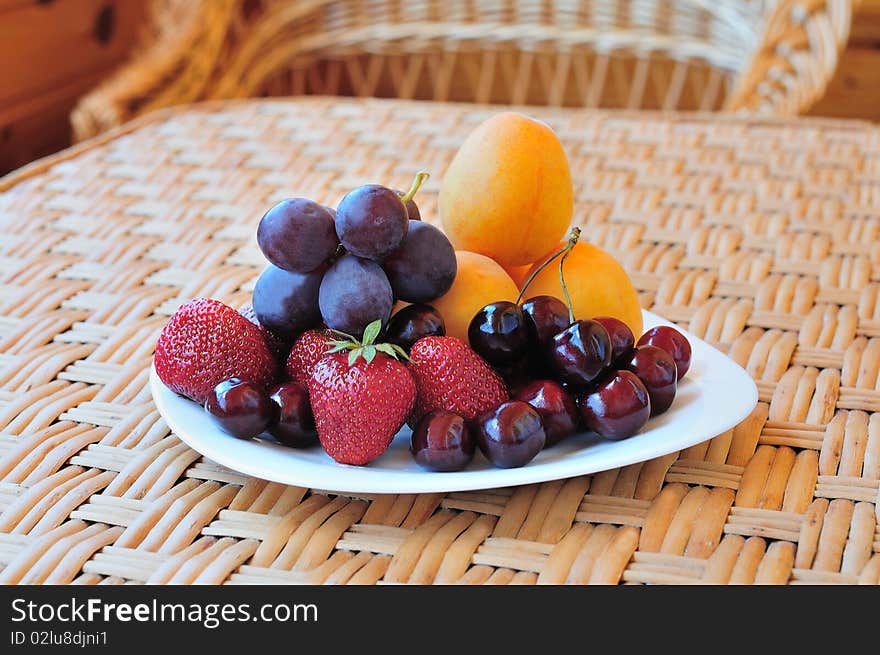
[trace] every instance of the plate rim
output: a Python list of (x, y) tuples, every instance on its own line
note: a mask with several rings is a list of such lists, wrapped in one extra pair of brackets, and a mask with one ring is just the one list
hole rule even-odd
[[(416, 472), (379, 469), (333, 463), (341, 469), (356, 472), (354, 479), (366, 482), (345, 488), (335, 483), (329, 487), (322, 486), (314, 479), (295, 480), (245, 460), (230, 461), (232, 457), (220, 451), (209, 443), (192, 438), (189, 429), (183, 429), (173, 411), (169, 411), (166, 397), (179, 398), (185, 402), (194, 402), (177, 395), (166, 387), (158, 377), (153, 360), (150, 369), (150, 386), (153, 402), (173, 433), (184, 443), (204, 457), (234, 471), (250, 476), (284, 484), (321, 490), (353, 494), (445, 493), (517, 486), (567, 479), (651, 460), (709, 440), (738, 425), (752, 413), (759, 399), (757, 386), (751, 375), (726, 354), (663, 317), (643, 309), (643, 316), (651, 325), (668, 325), (684, 332), (690, 341), (699, 343), (701, 348), (710, 349), (726, 360), (729, 365), (738, 369), (743, 382), (748, 382), (750, 392), (748, 402), (743, 402), (742, 409), (712, 428), (714, 435), (677, 439), (672, 447), (657, 444), (642, 451), (637, 459), (622, 457), (620, 462), (611, 465), (583, 466), (592, 458), (569, 458), (573, 461), (567, 468), (564, 461), (507, 469), (484, 469), (446, 473), (433, 472), (425, 470)], [(376, 476), (387, 476), (391, 479), (413, 475), (424, 476), (425, 484), (417, 486), (406, 484), (393, 490), (368, 482)], [(240, 441), (238, 446), (292, 450), (278, 444)], [(519, 478), (513, 482), (508, 480), (492, 481), (497, 476)], [(462, 477), (475, 477), (474, 483), (461, 484)], [(555, 473), (547, 474), (546, 466), (552, 466)], [(315, 478), (326, 468), (321, 465)]]

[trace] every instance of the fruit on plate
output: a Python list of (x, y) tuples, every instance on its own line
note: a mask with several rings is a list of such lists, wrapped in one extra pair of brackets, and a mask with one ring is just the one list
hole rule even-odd
[(382, 327), (388, 322), (394, 301), (391, 287), (387, 277), (381, 267), (374, 261), (348, 253), (335, 262), (325, 274), (320, 286), (318, 301), (321, 317), (329, 328), (350, 334), (362, 335), (366, 326), (375, 320), (380, 320)]
[(418, 303), (405, 306), (392, 315), (386, 329), (386, 340), (401, 347), (408, 353), (413, 344), (420, 339), (427, 336), (445, 336), (445, 323), (441, 315), (432, 306)]
[(638, 346), (653, 345), (661, 348), (671, 355), (676, 365), (678, 379), (681, 380), (689, 370), (691, 361), (692, 350), (687, 338), (677, 330), (668, 326), (657, 326), (650, 329), (641, 336), (637, 343)]
[(582, 387), (588, 385), (598, 378), (612, 362), (612, 354), (611, 341), (605, 328), (598, 322), (588, 319), (575, 320), (569, 327), (554, 336), (550, 344), (549, 357), (551, 367), (558, 379), (569, 384)]
[(634, 349), (629, 360), (625, 364), (625, 368), (636, 375), (644, 385), (649, 395), (652, 416), (665, 412), (671, 405), (676, 395), (677, 379), (677, 372), (675, 363), (671, 355), (661, 348), (651, 345), (643, 345)]
[(419, 221), (410, 221), (408, 230), (400, 247), (386, 258), (382, 265), (397, 299), (412, 303), (427, 302), (442, 295), (448, 291), (456, 277), (457, 263), (454, 250), (446, 236), (437, 228), (427, 223)]
[(581, 417), (586, 427), (606, 439), (619, 440), (635, 435), (646, 423), (651, 413), (649, 395), (644, 385), (634, 373), (626, 370), (620, 370), (611, 373), (593, 389), (584, 393), (578, 401)]
[(317, 432), (306, 388), (295, 382), (284, 382), (270, 391), (269, 399), (276, 407), (276, 420), (269, 425), (268, 432), (281, 444), (296, 448), (305, 448), (317, 443)]
[(381, 329), (381, 321), (376, 320), (368, 326), (361, 341), (348, 337), (333, 343), (335, 351), (321, 359), (314, 368), (308, 388), (313, 413), (321, 447), (336, 461), (343, 464), (364, 465), (380, 456), (387, 448), (412, 411), (416, 396), (416, 386), (408, 368), (396, 359), (402, 353), (389, 344), (374, 344)]
[[(634, 335), (642, 334), (643, 326), (642, 315), (638, 295), (623, 267), (609, 254), (592, 244), (579, 241), (573, 246), (564, 263), (564, 274), (574, 313), (579, 318), (589, 319), (599, 316), (613, 316), (626, 323)], [(530, 295), (547, 295), (559, 298), (564, 296), (557, 267), (550, 266), (538, 273), (527, 288)], [(537, 261), (543, 262), (564, 244), (560, 244)], [(533, 273), (541, 264), (537, 263), (533, 267)]]
[(302, 333), (296, 340), (292, 346), (285, 365), (285, 372), (287, 379), (294, 381), (307, 389), (309, 379), (317, 362), (325, 356), (331, 348), (331, 342), (333, 338), (330, 332), (326, 330), (313, 329)]
[(284, 340), (277, 337), (260, 323), (253, 308), (252, 304), (248, 303), (239, 308), (239, 313), (259, 328), (260, 331), (263, 336), (267, 346), (279, 363), (283, 363), (287, 357), (290, 350), (291, 344)]
[(522, 309), (527, 327), (534, 343), (541, 347), (546, 346), (556, 334), (568, 327), (570, 323), (569, 313), (565, 303), (558, 298), (546, 295), (539, 295), (528, 298), (522, 305)]
[(635, 345), (634, 335), (629, 327), (619, 319), (607, 316), (598, 316), (591, 319), (603, 326), (608, 334), (611, 344), (611, 352), (612, 362), (617, 363), (630, 356)]
[(407, 234), (409, 219), (407, 204), (413, 197), (428, 175), (422, 171), (416, 175), (412, 187), (402, 196), (396, 190), (377, 184), (368, 184), (357, 187), (345, 195), (336, 207), (335, 228), (339, 240), (348, 252), (360, 257), (381, 261), (401, 246)]
[(276, 380), (277, 364), (258, 327), (232, 308), (218, 301), (199, 297), (184, 303), (169, 320), (158, 337), (154, 362), (159, 379), (172, 391), (203, 405), (219, 383), (234, 377), (265, 389)]
[(524, 401), (512, 400), (504, 403), (480, 416), (478, 420), (478, 431), (477, 442), (481, 451), (491, 463), (500, 468), (511, 468), (523, 466), (533, 459), (545, 446), (546, 436), (541, 418), (537, 410)]
[(417, 341), (411, 349), (409, 367), (417, 388), (417, 399), (409, 422), (412, 427), (427, 413), (440, 409), (453, 412), (469, 421), (509, 399), (505, 384), (495, 371), (464, 342), (454, 337), (425, 337)]
[(436, 410), (425, 415), (413, 429), (410, 448), (415, 461), (424, 468), (434, 471), (445, 472), (461, 470), (472, 460), (475, 450), (475, 442), (470, 424), (457, 414), (444, 410)]
[(521, 288), (527, 277), (532, 267), (531, 263), (519, 266), (503, 266), (504, 269), (508, 274), (517, 286), (519, 288)]
[(509, 365), (525, 356), (530, 342), (530, 335), (522, 309), (517, 303), (509, 301), (498, 301), (485, 306), (478, 311), (469, 324), (468, 333), (469, 343), (474, 350), (490, 363), (494, 365)]
[(321, 319), (318, 309), (318, 295), (325, 268), (322, 266), (308, 273), (298, 273), (287, 271), (270, 264), (262, 273), (256, 282), (253, 293), (253, 308), (260, 324), (264, 326), (275, 336), (286, 341), (291, 341), (302, 332), (317, 325)]
[[(407, 215), (410, 220), (421, 220), (421, 216), (420, 211), (413, 197), (411, 197), (404, 203), (407, 210)], [(406, 192), (395, 188), (395, 193), (402, 198), (408, 193)]]
[(516, 112), (503, 112), (493, 116), (474, 129), (459, 148), (443, 177), (439, 197), (440, 212), (444, 229), (455, 248), (485, 254), (505, 266), (520, 266), (534, 262), (564, 236), (573, 213), (573, 191), (569, 166), (563, 147), (552, 129), (544, 123)]
[(576, 404), (570, 394), (557, 382), (550, 380), (537, 380), (519, 389), (513, 398), (527, 403), (535, 409), (541, 417), (546, 437), (546, 446), (551, 446), (574, 434), (578, 426), (579, 420)]
[(273, 265), (286, 270), (299, 273), (308, 273), (331, 259), (336, 251), (338, 244), (333, 215), (327, 207), (306, 198), (290, 198), (280, 202), (267, 211), (260, 221), (257, 231), (257, 242), (266, 259)]
[(469, 325), (476, 312), (489, 303), (501, 300), (514, 301), (519, 293), (517, 287), (500, 265), (488, 257), (475, 253), (464, 251), (456, 251), (457, 274), (451, 287), (444, 295), (429, 302), (444, 318), (447, 335), (467, 342)]
[(278, 413), (277, 406), (270, 401), (265, 389), (259, 385), (236, 378), (231, 378), (218, 383), (205, 400), (205, 408), (224, 431), (240, 439), (252, 439), (265, 431), (277, 418)]

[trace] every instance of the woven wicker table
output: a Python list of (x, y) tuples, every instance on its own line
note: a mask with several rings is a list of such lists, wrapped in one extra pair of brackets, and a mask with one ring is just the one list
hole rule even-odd
[(236, 306), (246, 301), (263, 262), (252, 233), (265, 208), (282, 196), (303, 195), (334, 204), (350, 187), (374, 180), (403, 188), (419, 167), (435, 173), (420, 199), (423, 216), (437, 222), (436, 185), (462, 138), (491, 111), (469, 105), (320, 99), (218, 103), (158, 113), (0, 180), (0, 582), (7, 583), (698, 583), (879, 583), (880, 378), (880, 129), (866, 124), (810, 120), (761, 122), (715, 115), (671, 115), (529, 109), (555, 127), (568, 151), (576, 184), (576, 220), (588, 238), (622, 259), (647, 306), (726, 351), (757, 379), (761, 402), (746, 422), (710, 441), (667, 457), (587, 477), (473, 493), (352, 497), (251, 479), (204, 459), (173, 436), (152, 403), (147, 383), (154, 338), (179, 303), (196, 295), (214, 296)]

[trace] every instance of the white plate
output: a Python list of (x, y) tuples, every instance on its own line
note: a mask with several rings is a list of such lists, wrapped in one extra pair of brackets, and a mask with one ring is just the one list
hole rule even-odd
[[(297, 486), (354, 493), (412, 493), (443, 492), (512, 486), (566, 478), (615, 468), (647, 460), (686, 448), (709, 439), (735, 426), (749, 416), (758, 401), (757, 388), (751, 377), (731, 359), (696, 337), (686, 333), (693, 351), (691, 368), (679, 386), (674, 403), (666, 413), (652, 418), (639, 434), (623, 441), (604, 441), (586, 433), (570, 437), (561, 443), (540, 453), (525, 467), (509, 469), (494, 468), (478, 451), (464, 471), (444, 473), (429, 472), (416, 464), (409, 451), (410, 429), (404, 426), (381, 457), (362, 467), (338, 464), (318, 446), (307, 449), (293, 449), (276, 444), (271, 438), (243, 441), (225, 434), (199, 405), (173, 393), (162, 384), (153, 368), (150, 381), (153, 398), (160, 412), (174, 432), (191, 447), (215, 462), (252, 476)], [(674, 325), (654, 314), (644, 311), (645, 329), (661, 324)]]

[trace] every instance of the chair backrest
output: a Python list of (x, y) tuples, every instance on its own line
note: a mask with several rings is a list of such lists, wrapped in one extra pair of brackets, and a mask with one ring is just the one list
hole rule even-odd
[(310, 94), (372, 96), (503, 104), (710, 110), (746, 108), (769, 113), (798, 113), (820, 96), (836, 64), (838, 51), (849, 34), (852, 0), (261, 0), (155, 0), (155, 21), (148, 42), (130, 66), (82, 102), (73, 118), (79, 136), (87, 136), (105, 123), (171, 104), (214, 98)]

